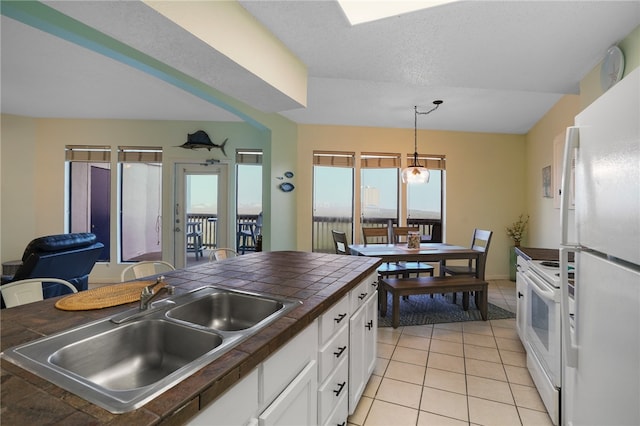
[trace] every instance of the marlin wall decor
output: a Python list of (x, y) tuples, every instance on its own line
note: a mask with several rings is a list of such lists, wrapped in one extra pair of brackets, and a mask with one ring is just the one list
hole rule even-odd
[(228, 138), (225, 139), (222, 144), (219, 145), (212, 142), (210, 138), (206, 132), (202, 130), (199, 130), (194, 133), (188, 135), (188, 140), (183, 144), (179, 146), (186, 149), (198, 149), (205, 148), (209, 151), (213, 148), (217, 148), (221, 149), (222, 153), (226, 156), (225, 148)]

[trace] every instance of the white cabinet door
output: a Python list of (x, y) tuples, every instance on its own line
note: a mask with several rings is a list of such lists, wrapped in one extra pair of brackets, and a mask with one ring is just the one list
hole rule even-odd
[(349, 414), (353, 414), (360, 399), (371, 374), (375, 366), (376, 359), (377, 325), (377, 292), (374, 291), (366, 301), (352, 316), (350, 320), (350, 342), (349, 365)]
[(304, 369), (261, 415), (258, 418), (260, 426), (294, 425), (298, 426), (315, 425), (317, 421), (317, 361), (311, 360)]

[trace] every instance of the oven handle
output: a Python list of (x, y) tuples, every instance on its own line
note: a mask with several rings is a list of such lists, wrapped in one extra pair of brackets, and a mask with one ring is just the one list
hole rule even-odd
[(557, 302), (557, 293), (553, 290), (549, 290), (549, 287), (542, 282), (533, 272), (529, 270), (524, 273), (524, 275), (530, 283), (534, 284), (531, 289), (536, 292), (539, 296), (551, 302)]
[[(575, 318), (573, 331), (571, 327), (569, 305), (568, 261), (568, 257), (569, 253), (575, 253), (580, 250), (573, 247), (565, 247), (561, 246), (559, 250), (560, 254), (561, 302), (561, 330), (564, 342), (565, 352), (565, 365), (572, 367), (577, 367), (578, 361), (578, 346), (576, 337), (579, 324), (579, 318), (576, 311), (574, 314)], [(577, 307), (577, 300), (579, 292), (578, 285), (574, 290), (574, 298)], [(576, 279), (578, 278), (576, 270)]]

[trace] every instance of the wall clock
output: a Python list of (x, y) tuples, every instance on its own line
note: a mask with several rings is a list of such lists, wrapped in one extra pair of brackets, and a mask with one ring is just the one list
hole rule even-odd
[(618, 46), (611, 46), (608, 50), (604, 59), (603, 59), (600, 71), (600, 79), (602, 90), (606, 91), (618, 82), (622, 77), (624, 69), (624, 54)]

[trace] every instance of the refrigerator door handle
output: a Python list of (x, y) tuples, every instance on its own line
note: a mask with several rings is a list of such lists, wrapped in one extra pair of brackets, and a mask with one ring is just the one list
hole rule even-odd
[[(561, 292), (561, 333), (564, 341), (565, 355), (566, 356), (565, 365), (576, 368), (578, 363), (578, 345), (576, 341), (577, 331), (579, 320), (577, 313), (574, 313), (575, 318), (573, 331), (571, 325), (571, 315), (569, 307), (568, 257), (570, 252), (575, 253), (580, 250), (573, 247), (566, 247), (560, 246), (560, 274), (561, 282), (560, 286)], [(574, 306), (578, 306), (577, 301), (579, 291), (576, 285), (574, 288)], [(577, 280), (577, 273), (575, 277)]]
[(577, 244), (568, 242), (568, 226), (569, 228), (568, 216), (570, 204), (570, 197), (572, 192), (570, 187), (572, 179), (571, 176), (572, 170), (573, 150), (578, 147), (579, 141), (579, 127), (575, 126), (567, 127), (564, 150), (564, 154), (562, 166), (561, 192), (560, 203), (561, 225), (561, 245), (568, 245), (577, 246)]

